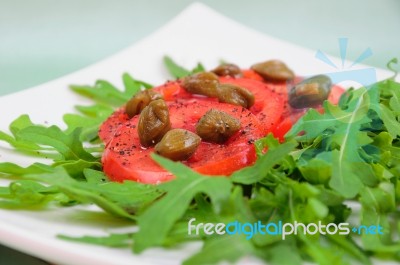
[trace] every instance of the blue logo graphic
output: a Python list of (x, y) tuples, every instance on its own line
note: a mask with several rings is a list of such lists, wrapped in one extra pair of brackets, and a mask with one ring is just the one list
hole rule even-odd
[(325, 75), (329, 76), (334, 84), (340, 83), (344, 81), (351, 81), (356, 82), (360, 84), (365, 87), (369, 86), (377, 81), (376, 74), (376, 70), (371, 67), (360, 69), (354, 70), (350, 69), (373, 55), (372, 50), (368, 48), (362, 52), (354, 62), (346, 69), (345, 65), (346, 55), (347, 57), (348, 38), (338, 38), (339, 45), (339, 49), (341, 61), (340, 67), (332, 62), (327, 55), (320, 50), (316, 51), (315, 57), (319, 60), (332, 67), (341, 71), (338, 71), (329, 73), (325, 73)]
[[(338, 40), (339, 44), (340, 54), (342, 64), (341, 66), (342, 70), (345, 66), (344, 66), (346, 58), (347, 52), (348, 42), (348, 38), (339, 38)], [(372, 50), (368, 47), (364, 52), (360, 54), (358, 58), (350, 65), (350, 68), (357, 64), (361, 63), (363, 61), (372, 56)], [(337, 69), (339, 69), (339, 67), (332, 62), (327, 56), (326, 54), (319, 50), (318, 50), (315, 56), (316, 58), (333, 67)]]

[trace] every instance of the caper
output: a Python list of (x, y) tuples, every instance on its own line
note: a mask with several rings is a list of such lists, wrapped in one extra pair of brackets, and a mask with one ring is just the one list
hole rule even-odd
[(220, 102), (228, 103), (231, 104), (241, 106), (245, 108), (250, 108), (254, 103), (254, 96), (251, 92), (244, 88), (236, 85), (228, 84), (221, 84), (218, 88), (218, 98)]
[(159, 143), (155, 147), (155, 151), (160, 155), (175, 161), (183, 160), (187, 160), (196, 150), (201, 142), (201, 138), (197, 135), (187, 130), (181, 129), (172, 129), (166, 133)]
[(157, 100), (151, 101), (149, 105), (144, 108), (140, 115), (138, 125), (138, 133), (140, 142), (144, 147), (148, 147), (158, 143), (171, 127), (169, 116), (169, 112), (168, 108), (166, 104), (161, 98)]
[(239, 130), (241, 125), (239, 120), (237, 118), (233, 117), (225, 112), (214, 109), (210, 109), (199, 121), (196, 125), (196, 132), (202, 139), (206, 141), (211, 142), (222, 144), (223, 143)]
[(127, 115), (131, 118), (136, 115), (141, 113), (144, 108), (152, 101), (154, 100), (161, 99), (162, 95), (153, 91), (154, 90), (145, 90), (138, 93), (133, 97), (130, 99), (126, 105), (125, 112), (126, 110)]
[(225, 76), (238, 77), (242, 76), (242, 74), (241, 70), (237, 65), (233, 64), (221, 64), (221, 65), (214, 69), (212, 72), (219, 76)]
[(195, 94), (199, 94), (211, 97), (216, 97), (217, 95), (217, 88), (219, 84), (219, 81), (218, 76), (213, 73), (209, 72), (202, 72), (185, 78), (183, 84), (184, 89), (191, 93)]
[(286, 64), (281, 61), (277, 60), (271, 60), (264, 62), (255, 64), (251, 67), (254, 71), (261, 75), (265, 80), (270, 81), (277, 81), (275, 82), (288, 81), (294, 79), (294, 74), (292, 70), (288, 68)]
[(332, 84), (331, 80), (328, 76), (324, 75), (318, 75), (304, 80), (292, 88), (289, 94), (289, 104), (294, 108), (300, 108), (313, 107), (322, 104), (324, 100), (328, 98), (331, 88)]

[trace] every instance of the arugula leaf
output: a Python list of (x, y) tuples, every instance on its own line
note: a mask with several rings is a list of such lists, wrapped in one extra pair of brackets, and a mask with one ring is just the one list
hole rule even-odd
[(28, 175), (25, 177), (34, 180), (39, 181), (57, 187), (61, 192), (65, 194), (69, 197), (82, 203), (93, 203), (97, 205), (105, 211), (115, 216), (120, 217), (126, 218), (132, 220), (137, 219), (132, 215), (131, 215), (121, 206), (117, 203), (110, 200), (104, 197), (97, 192), (92, 191), (93, 187), (77, 181), (70, 177), (67, 173), (63, 168), (55, 168), (53, 172), (49, 173), (40, 174), (32, 175)]
[(206, 239), (202, 250), (198, 253), (192, 256), (188, 259), (183, 262), (184, 265), (209, 264), (216, 264), (222, 261), (227, 261), (232, 263), (238, 260), (239, 258), (253, 254), (255, 253), (254, 248), (250, 241), (248, 241), (244, 235), (236, 235), (232, 236), (228, 235), (222, 236), (217, 236)]
[[(91, 117), (83, 116), (75, 114), (65, 114), (63, 117), (64, 122), (67, 124), (68, 128), (66, 131), (67, 134), (72, 132), (78, 128), (80, 128), (81, 129), (80, 134), (80, 139), (84, 141), (91, 141), (97, 138), (98, 134), (99, 126), (105, 121), (107, 117), (100, 116), (95, 118)], [(109, 112), (109, 116), (111, 113), (113, 112)]]
[[(354, 91), (352, 97), (346, 103), (346, 110), (338, 106), (334, 106), (326, 102), (324, 106), (325, 110), (325, 114), (320, 114), (315, 111), (309, 111), (291, 130), (286, 136), (290, 139), (294, 137), (301, 141), (308, 141), (322, 134), (326, 139), (327, 146), (323, 148), (330, 150), (325, 157), (328, 163), (332, 165), (331, 171), (332, 175), (329, 181), (330, 186), (347, 198), (351, 198), (357, 195), (360, 191), (364, 183), (373, 184), (376, 182), (371, 165), (365, 162), (360, 155), (359, 150), (363, 145), (372, 141), (368, 137), (367, 132), (361, 131), (362, 125), (368, 124), (372, 121), (367, 114), (372, 105), (370, 101), (376, 98), (377, 91), (376, 87), (369, 89), (361, 89)], [(353, 139), (366, 139), (365, 142), (359, 143)], [(307, 170), (308, 165), (302, 168), (303, 172)], [(304, 135), (297, 136), (300, 132), (304, 132)]]
[(191, 74), (202, 72), (205, 72), (206, 70), (204, 66), (200, 63), (198, 63), (195, 68), (192, 69)]
[(172, 76), (176, 78), (181, 78), (190, 75), (190, 71), (182, 67), (177, 64), (168, 56), (164, 56), (163, 61), (164, 59), (164, 63), (167, 69)]
[(136, 94), (137, 93), (144, 88), (145, 89), (149, 89), (153, 87), (154, 86), (146, 82), (134, 79), (132, 76), (127, 73), (124, 73), (122, 77), (125, 88), (127, 94), (132, 95)]
[[(177, 179), (158, 185), (159, 189), (165, 191), (166, 195), (153, 204), (138, 217), (139, 232), (134, 235), (135, 244), (134, 245), (134, 251), (137, 253), (141, 252), (148, 247), (162, 245), (174, 223), (182, 217), (185, 211), (196, 194), (200, 193), (204, 193), (208, 195), (213, 203), (215, 211), (218, 211), (220, 203), (228, 199), (232, 185), (228, 179), (219, 177), (207, 177), (194, 172), (182, 164), (173, 162), (169, 160), (153, 154), (153, 159), (163, 167), (175, 175)], [(158, 222), (159, 216), (163, 216), (163, 223)]]
[(49, 187), (43, 185), (31, 180), (20, 180), (13, 182), (9, 185), (8, 190), (5, 188), (0, 196), (6, 199), (0, 201), (0, 208), (11, 208), (18, 209), (41, 208), (46, 206), (48, 202), (52, 201), (56, 201), (63, 202), (68, 201), (68, 198), (64, 196), (59, 196), (57, 188), (51, 186)]
[(98, 80), (94, 86), (84, 86), (72, 85), (71, 88), (74, 91), (79, 94), (90, 98), (98, 102), (108, 104), (115, 107), (120, 106), (130, 99), (129, 98), (133, 95), (129, 95), (126, 93), (122, 92), (115, 87), (111, 84), (107, 82), (102, 80)]
[[(268, 151), (266, 154), (261, 156), (256, 162), (253, 166), (242, 169), (232, 174), (231, 179), (234, 182), (244, 184), (252, 184), (258, 182), (264, 178), (268, 174), (272, 167), (282, 160), (291, 151), (296, 147), (297, 143), (293, 142), (288, 142), (278, 147)], [(267, 139), (273, 137), (271, 136), (267, 136)]]
[(45, 150), (36, 144), (31, 142), (29, 142), (23, 141), (17, 138), (18, 133), (20, 130), (34, 125), (30, 119), (28, 115), (22, 115), (16, 119), (10, 124), (9, 128), (12, 135), (10, 135), (4, 132), (0, 131), (0, 140), (4, 141), (8, 143), (13, 147), (20, 150), (27, 151), (32, 151)]
[(22, 115), (16, 119), (10, 124), (9, 128), (14, 137), (17, 137), (18, 132), (23, 129), (34, 125), (30, 119), (31, 118), (27, 115)]
[(91, 117), (96, 119), (101, 118), (106, 118), (112, 113), (114, 109), (111, 107), (107, 105), (101, 104), (93, 104), (95, 105), (85, 106), (75, 106), (76, 109), (80, 112), (86, 116)]
[(382, 234), (372, 235), (368, 234), (364, 231), (362, 235), (362, 241), (365, 249), (394, 255), (400, 251), (400, 242), (393, 242), (392, 237), (393, 232), (389, 222), (388, 213), (395, 211), (396, 207), (393, 183), (383, 182), (378, 187), (374, 188), (365, 187), (362, 191), (360, 200), (362, 204), (361, 217), (361, 224), (367, 226), (373, 225), (382, 227), (381, 232)]
[(179, 79), (196, 73), (203, 72), (205, 71), (205, 67), (200, 63), (197, 64), (196, 67), (191, 70), (188, 70), (179, 65), (175, 62), (168, 56), (164, 56), (163, 60), (166, 67), (170, 74), (175, 78)]
[(72, 133), (67, 135), (63, 132), (56, 126), (52, 126), (48, 128), (36, 126), (32, 126), (24, 129), (18, 132), (18, 137), (26, 141), (34, 142), (38, 144), (54, 147), (63, 157), (66, 160), (74, 160), (81, 159), (89, 161), (96, 161), (96, 158), (89, 153), (85, 151), (82, 144), (79, 139), (81, 128), (75, 129)]
[(97, 81), (94, 86), (90, 86), (84, 85), (85, 86), (73, 85), (71, 87), (72, 90), (79, 94), (90, 98), (97, 102), (109, 105), (115, 107), (119, 107), (126, 103), (131, 97), (141, 89), (147, 89), (153, 86), (145, 82), (136, 80), (132, 78), (129, 74), (124, 74), (123, 78), (125, 89), (122, 91), (117, 88), (110, 83), (106, 81), (102, 80)]
[(0, 172), (4, 174), (12, 175), (17, 176), (21, 175), (34, 174), (38, 174), (42, 173), (51, 172), (53, 171), (53, 168), (50, 166), (38, 163), (35, 163), (25, 168), (19, 166), (15, 164), (7, 162), (2, 162), (4, 163), (0, 163)]
[(125, 234), (111, 234), (107, 236), (98, 237), (94, 236), (73, 237), (64, 235), (58, 235), (57, 237), (61, 239), (76, 242), (85, 243), (104, 246), (116, 248), (125, 247), (130, 246), (132, 243), (132, 233), (129, 233)]
[(289, 264), (293, 265), (297, 264), (299, 265), (303, 264), (302, 259), (298, 252), (299, 251), (294, 243), (288, 243), (284, 242), (286, 243), (281, 243), (274, 245), (269, 249), (267, 255), (268, 253), (267, 259), (271, 261), (271, 264), (277, 264), (275, 265), (285, 264)]

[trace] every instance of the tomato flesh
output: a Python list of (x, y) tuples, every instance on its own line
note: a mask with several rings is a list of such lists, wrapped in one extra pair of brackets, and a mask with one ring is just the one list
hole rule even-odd
[[(273, 85), (261, 82), (256, 80), (243, 78), (221, 78), (220, 81), (222, 83), (233, 84), (244, 88), (250, 91), (254, 95), (255, 101), (254, 105), (249, 109), (260, 121), (263, 126), (264, 134), (267, 134), (279, 121), (283, 111), (284, 107), (284, 99), (279, 93), (274, 91)], [(279, 89), (282, 89), (280, 84)]]
[(122, 107), (114, 112), (111, 116), (107, 118), (107, 119), (100, 127), (98, 134), (100, 139), (106, 144), (112, 139), (116, 130), (123, 124), (128, 121), (129, 121), (129, 118), (125, 111), (125, 107)]
[[(241, 121), (241, 129), (235, 134), (225, 143), (221, 145), (207, 142), (202, 142), (196, 151), (187, 161), (182, 162), (200, 173), (211, 175), (229, 175), (233, 172), (244, 167), (251, 164), (256, 160), (256, 156), (253, 142), (258, 139), (264, 136), (263, 132), (263, 128), (257, 118), (251, 112), (244, 108), (227, 104), (192, 99), (182, 103), (168, 102), (171, 124), (172, 128), (182, 128), (190, 131), (195, 132), (195, 126), (198, 121), (206, 112), (212, 108), (223, 111), (237, 118)], [(150, 154), (154, 152), (154, 147), (145, 149), (141, 147), (137, 129), (139, 114), (123, 124), (115, 131), (114, 135), (107, 145), (102, 158), (103, 170), (110, 179), (114, 181), (132, 180), (144, 183), (156, 183), (166, 181), (173, 178), (172, 174), (166, 171), (151, 159)]]
[[(249, 109), (260, 121), (265, 135), (272, 130), (273, 127), (277, 125), (282, 115), (284, 108), (286, 94), (286, 83), (271, 84), (258, 81), (253, 79), (239, 78), (232, 78), (220, 77), (220, 83), (227, 83), (237, 85), (245, 88), (252, 92), (255, 98), (255, 104)], [(200, 95), (192, 94), (186, 91), (182, 86), (180, 81), (170, 81), (160, 86), (153, 88), (153, 90), (163, 95), (164, 101), (184, 102), (191, 99), (195, 99), (201, 101), (218, 102), (218, 98), (211, 98)], [(122, 108), (117, 111), (101, 126), (99, 134), (100, 138), (106, 143), (112, 138), (115, 131), (118, 127), (129, 119)]]

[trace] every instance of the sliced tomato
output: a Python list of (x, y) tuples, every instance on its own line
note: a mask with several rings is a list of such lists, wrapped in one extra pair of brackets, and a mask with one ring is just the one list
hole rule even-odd
[[(215, 102), (218, 100), (214, 98), (209, 98), (199, 95), (194, 95), (188, 92), (181, 86), (179, 81), (170, 81), (162, 85), (152, 89), (164, 96), (162, 98), (166, 101), (182, 102), (189, 99), (196, 99), (200, 101), (210, 101)], [(114, 112), (100, 127), (99, 134), (100, 139), (105, 143), (109, 142), (112, 138), (116, 130), (124, 123), (129, 120), (128, 116), (125, 112), (125, 106), (124, 106)]]
[(172, 101), (180, 99), (184, 99), (193, 98), (193, 95), (185, 90), (181, 85), (181, 81), (170, 81), (166, 83), (157, 87), (153, 88), (153, 90), (163, 95), (163, 99), (166, 101)]
[[(227, 83), (237, 85), (245, 88), (252, 92), (255, 98), (255, 103), (249, 110), (258, 117), (264, 129), (264, 133), (267, 134), (277, 123), (281, 117), (286, 100), (288, 88), (287, 84), (285, 82), (277, 83), (266, 83), (256, 79), (257, 73), (252, 70), (244, 70), (253, 75), (253, 78), (242, 78), (220, 77), (220, 83)], [(189, 98), (194, 98), (206, 100), (217, 101), (215, 98), (209, 98), (189, 93), (182, 87), (179, 81), (174, 82), (169, 82), (164, 85), (154, 88), (154, 90), (164, 95), (164, 99), (167, 101), (188, 99)]]
[(129, 118), (125, 111), (125, 107), (122, 107), (114, 112), (111, 116), (109, 116), (105, 122), (101, 124), (98, 134), (101, 140), (105, 143), (107, 143), (112, 139), (115, 132), (120, 126), (129, 120)]
[[(182, 128), (194, 132), (196, 123), (206, 112), (212, 108), (223, 111), (241, 120), (241, 129), (235, 134), (223, 145), (205, 142), (202, 142), (192, 157), (183, 163), (197, 171), (204, 174), (215, 175), (229, 175), (233, 172), (253, 163), (256, 159), (255, 149), (253, 143), (257, 139), (264, 137), (263, 128), (258, 120), (251, 112), (244, 108), (227, 104), (194, 99), (179, 103), (171, 102), (168, 103), (172, 128)], [(156, 183), (166, 181), (173, 178), (172, 174), (166, 171), (151, 159), (150, 154), (154, 152), (154, 148), (149, 148), (145, 149), (141, 147), (138, 135), (137, 126), (139, 116), (136, 116), (131, 119), (120, 126), (115, 132), (114, 136), (108, 143), (102, 158), (103, 170), (111, 180), (115, 181), (132, 180), (145, 183)]]
[[(253, 79), (239, 78), (231, 78), (221, 77), (219, 82), (233, 84), (241, 86), (247, 89), (253, 93), (255, 98), (255, 103), (249, 110), (258, 117), (263, 127), (264, 134), (266, 134), (277, 124), (281, 117), (286, 99), (286, 94), (280, 91), (286, 91), (286, 84), (268, 84)], [(152, 89), (157, 92), (163, 95), (164, 101), (183, 102), (191, 99), (195, 99), (199, 101), (219, 102), (216, 98), (211, 98), (199, 95), (189, 93), (182, 87), (180, 81), (171, 81)], [(99, 134), (100, 138), (106, 143), (112, 138), (115, 131), (120, 125), (128, 120), (127, 116), (124, 112), (124, 108), (121, 108), (108, 118), (108, 120), (101, 126)]]
[(220, 83), (227, 83), (237, 85), (247, 89), (248, 90), (253, 93), (255, 99), (255, 103), (249, 110), (259, 119), (264, 128), (264, 134), (266, 134), (275, 126), (276, 126), (280, 119), (284, 108), (284, 98), (279, 93), (275, 92), (272, 85), (258, 81), (253, 79), (241, 78), (220, 78)]
[(341, 96), (345, 91), (345, 89), (339, 86), (335, 85), (336, 86), (333, 86), (329, 95), (328, 100), (330, 102), (333, 104), (338, 104)]
[(259, 81), (264, 81), (263, 77), (253, 70), (251, 69), (242, 69), (243, 78), (251, 79)]
[[(255, 98), (255, 104), (250, 109), (251, 112), (256, 115), (264, 128), (264, 133), (267, 134), (277, 123), (281, 117), (284, 106), (284, 102), (286, 101), (287, 89), (286, 83), (265, 83), (254, 79), (244, 78), (220, 77), (220, 83), (227, 83), (237, 85), (245, 88), (252, 92)], [(205, 98), (201, 96), (188, 93), (180, 84), (178, 81), (174, 83), (168, 83), (165, 85), (154, 89), (164, 95), (168, 92), (164, 100), (169, 100), (186, 99), (191, 97), (196, 98), (202, 98), (208, 100), (216, 101), (216, 98)]]

